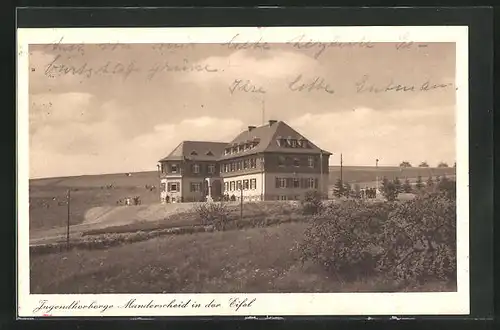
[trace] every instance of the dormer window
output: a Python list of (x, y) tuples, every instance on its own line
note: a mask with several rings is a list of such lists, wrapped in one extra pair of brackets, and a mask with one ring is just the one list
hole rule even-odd
[(296, 139), (292, 139), (290, 140), (291, 142), (291, 147), (293, 148), (297, 148), (298, 146), (297, 140)]
[(230, 154), (230, 150), (231, 149), (227, 148), (225, 150), (225, 155), (226, 155)]
[(213, 153), (209, 150), (206, 154), (206, 155), (211, 156), (213, 156)]
[(191, 154), (192, 155), (196, 156), (197, 155), (198, 155), (196, 151), (192, 151)]

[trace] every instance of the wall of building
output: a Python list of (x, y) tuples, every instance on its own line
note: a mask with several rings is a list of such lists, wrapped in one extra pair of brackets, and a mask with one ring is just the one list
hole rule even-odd
[[(247, 174), (229, 177), (223, 179), (223, 192), (231, 197), (233, 195), (235, 196), (236, 200), (240, 200), (242, 190), (238, 189), (237, 183), (240, 179), (243, 184), (243, 180), (249, 180), (249, 189), (243, 189), (243, 199), (248, 201), (257, 200), (261, 200), (261, 196), (265, 193), (265, 186), (263, 185), (265, 174), (259, 173), (255, 173), (251, 174)], [(256, 184), (255, 189), (250, 189), (250, 180), (254, 179)], [(230, 191), (231, 182), (235, 182), (235, 190)], [(230, 190), (226, 190), (226, 182), (229, 189)]]
[[(196, 202), (204, 200), (207, 192), (206, 189), (206, 182), (204, 178), (182, 177), (182, 196), (184, 202)], [(200, 191), (191, 191), (191, 183), (200, 183), (201, 187)]]
[(307, 191), (314, 190), (317, 189), (311, 188), (307, 188), (303, 187), (299, 188), (294, 188), (290, 187), (284, 188), (276, 188), (276, 178), (280, 178), (303, 179), (318, 179), (318, 186), (317, 190), (320, 191), (326, 196), (328, 192), (328, 174), (321, 175), (318, 173), (299, 173), (293, 174), (286, 172), (282, 173), (265, 173), (265, 200), (274, 200), (281, 199), (282, 196), (286, 196), (286, 199), (289, 200), (301, 199)]

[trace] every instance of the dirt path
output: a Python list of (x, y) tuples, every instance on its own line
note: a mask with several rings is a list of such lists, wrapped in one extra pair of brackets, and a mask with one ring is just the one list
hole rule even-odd
[[(177, 204), (155, 204), (131, 206), (104, 206), (91, 208), (85, 215), (85, 219), (83, 223), (70, 226), (70, 236), (80, 236), (84, 232), (93, 229), (100, 229), (115, 226), (125, 225), (137, 222), (152, 221), (162, 220), (171, 215), (189, 210), (194, 206), (194, 203), (179, 203)], [(66, 240), (67, 231), (67, 227), (60, 227), (51, 229), (30, 231), (30, 245), (45, 244), (62, 241)]]

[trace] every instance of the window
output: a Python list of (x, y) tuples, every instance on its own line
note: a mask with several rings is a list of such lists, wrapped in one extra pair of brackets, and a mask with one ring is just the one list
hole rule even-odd
[(236, 164), (236, 168), (238, 171), (241, 170), (241, 163), (239, 160)]
[(238, 180), (237, 183), (237, 190), (241, 190), (242, 188), (242, 180)]
[(230, 149), (228, 148), (229, 149), (225, 149), (225, 155), (229, 155), (230, 153)]
[(180, 191), (177, 189), (179, 188), (178, 183), (174, 182), (170, 183), (168, 183), (168, 191), (172, 192), (176, 192)]
[(287, 186), (287, 179), (285, 178), (276, 178), (276, 188), (286, 188)]
[(230, 165), (230, 168), (231, 172), (234, 172), (236, 167), (235, 163), (233, 161)]
[(286, 160), (284, 156), (278, 156), (278, 166), (285, 166), (285, 162)]
[(201, 183), (191, 183), (190, 188), (191, 188), (190, 191), (193, 192), (200, 192), (201, 190)]
[(310, 156), (309, 158), (308, 156), (308, 165), (309, 167), (314, 168), (315, 166), (315, 161), (314, 157)]
[(231, 181), (230, 184), (230, 191), (234, 191), (235, 189), (235, 181)]
[(200, 171), (200, 166), (197, 164), (193, 164), (192, 167), (192, 172), (195, 173), (199, 173)]
[(243, 167), (244, 169), (248, 169), (249, 165), (249, 161), (248, 160), (244, 160), (243, 163)]
[(224, 185), (224, 191), (228, 191), (229, 189), (229, 182), (225, 182)]
[(208, 173), (212, 174), (215, 173), (215, 165), (211, 164), (210, 165), (209, 164), (207, 168), (208, 172)]
[(161, 183), (161, 191), (164, 192), (166, 191), (166, 183)]
[(209, 150), (206, 154), (206, 155), (211, 156), (213, 156), (213, 153)]
[(170, 164), (170, 172), (175, 174), (176, 173), (178, 172), (178, 166), (176, 164), (172, 164), (171, 166)]
[(315, 180), (313, 178), (308, 178), (310, 179), (307, 179), (306, 183), (306, 187), (304, 188), (313, 189), (314, 189), (315, 185)]
[(298, 178), (294, 178), (293, 181), (293, 188), (300, 188), (300, 180)]
[(252, 168), (256, 168), (256, 158), (252, 158), (251, 160), (250, 158), (250, 167)]
[(249, 180), (247, 179), (245, 180), (243, 180), (243, 189), (249, 189)]
[(300, 167), (300, 159), (298, 158), (294, 158), (293, 161), (293, 165), (296, 167)]
[(287, 200), (287, 196), (283, 195), (281, 196), (279, 196), (278, 199), (281, 200), (286, 201)]
[(291, 145), (292, 148), (297, 148), (298, 146), (297, 140), (296, 139), (292, 139), (291, 141), (290, 139)]
[(256, 179), (250, 179), (250, 189), (256, 189)]
[(196, 151), (192, 151), (191, 154), (192, 155), (198, 155)]

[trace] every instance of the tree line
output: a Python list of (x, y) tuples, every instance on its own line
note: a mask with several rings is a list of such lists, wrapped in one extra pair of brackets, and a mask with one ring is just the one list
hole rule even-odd
[[(409, 168), (413, 167), (411, 163), (407, 161), (402, 161), (399, 165), (399, 167), (404, 168)], [(450, 166), (445, 162), (439, 162), (437, 166), (437, 168), (449, 168)], [(423, 168), (428, 168), (429, 166), (429, 165), (425, 160), (418, 165), (418, 167)], [(453, 168), (456, 168), (456, 161), (453, 165)]]
[[(391, 201), (395, 200), (400, 193), (417, 193), (433, 191), (440, 191), (445, 193), (448, 197), (453, 198), (455, 197), (455, 181), (449, 179), (445, 175), (434, 178), (430, 175), (424, 183), (422, 176), (419, 176), (413, 185), (407, 177), (403, 182), (397, 177), (391, 180), (384, 176), (381, 181), (379, 191), (387, 200)], [(339, 197), (364, 198), (376, 198), (376, 188), (366, 188), (362, 189), (359, 184), (354, 184), (352, 187), (348, 182), (343, 182), (338, 178), (333, 188), (333, 192), (334, 196)]]

